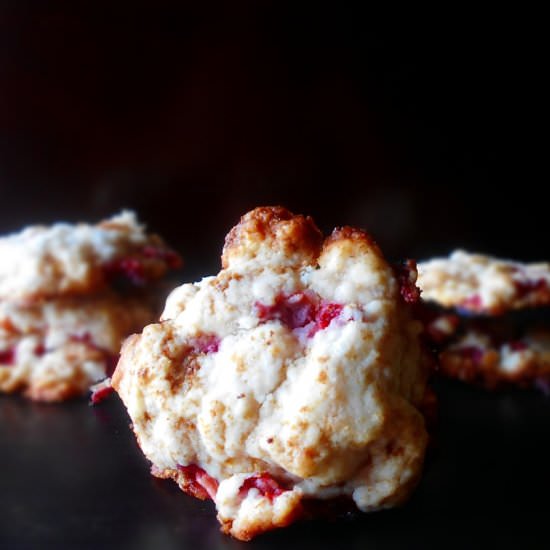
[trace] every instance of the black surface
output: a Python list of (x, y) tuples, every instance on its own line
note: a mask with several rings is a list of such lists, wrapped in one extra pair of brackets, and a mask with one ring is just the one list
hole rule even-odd
[(421, 16), (400, 27), (392, 18), (386, 25), (344, 2), (312, 6), (296, 2), (231, 2), (217, 10), (208, 3), (179, 1), (153, 2), (136, 1), (0, 0), (0, 233), (17, 230), (28, 224), (97, 219), (129, 206), (137, 210), (143, 220), (181, 250), (191, 271), (215, 272), (224, 235), (245, 211), (260, 204), (282, 204), (296, 212), (312, 215), (323, 230), (346, 224), (364, 227), (372, 233), (388, 256), (424, 258), (460, 246), (518, 259), (545, 261), (550, 233), (544, 192), (548, 185), (547, 155), (540, 136), (546, 126), (544, 30), (535, 28), (537, 16), (531, 9), (485, 14), (465, 9), (432, 20)]
[(38, 548), (203, 549), (300, 549), (489, 548), (548, 548), (547, 532), (548, 498), (550, 491), (550, 398), (533, 391), (510, 391), (490, 393), (454, 383), (439, 383), (440, 419), (435, 444), (427, 460), (424, 478), (411, 500), (401, 508), (333, 522), (309, 522), (261, 536), (250, 543), (241, 543), (220, 533), (212, 505), (194, 499), (180, 492), (173, 482), (153, 479), (129, 429), (127, 415), (117, 395), (91, 409), (84, 400), (61, 405), (34, 404), (12, 396), (0, 396), (0, 549)]

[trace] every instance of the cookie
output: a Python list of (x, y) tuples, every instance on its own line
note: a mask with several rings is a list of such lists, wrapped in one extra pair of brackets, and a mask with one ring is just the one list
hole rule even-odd
[(222, 255), (222, 269), (217, 275), (177, 287), (168, 298), (161, 320), (126, 340), (111, 383), (127, 407), (140, 448), (152, 464), (152, 474), (177, 481), (181, 489), (198, 498), (213, 498), (223, 531), (245, 541), (269, 529), (286, 526), (312, 509), (306, 502), (345, 497), (361, 511), (379, 510), (405, 501), (420, 476), (427, 440), (424, 418), (418, 410), (426, 392), (427, 358), (418, 340), (422, 325), (412, 318), (406, 300), (414, 274), (407, 276), (408, 288), (404, 293), (396, 274), (368, 234), (348, 227), (337, 229), (325, 241), (310, 217), (297, 216), (280, 207), (261, 207), (250, 212), (228, 233)]
[(418, 264), (418, 285), (422, 292), (422, 299), (447, 307), (453, 307), (478, 314), (498, 315), (507, 311), (530, 307), (550, 306), (550, 263), (534, 263), (528, 264), (457, 250), (447, 258), (436, 258)]
[(545, 390), (550, 383), (550, 340), (549, 311), (543, 308), (527, 311), (523, 310), (499, 316), (483, 316), (461, 315), (452, 310), (438, 308), (419, 302), (417, 314), (424, 322), (424, 338), (428, 346), (433, 349), (439, 360), (434, 365), (438, 373), (470, 383), (492, 389), (513, 385), (523, 387), (535, 386)]
[(181, 261), (178, 255), (164, 244), (160, 237), (146, 233), (144, 227), (138, 223), (135, 214), (129, 211), (125, 211), (96, 225), (59, 223), (49, 226), (31, 226), (18, 233), (0, 237), (0, 299), (28, 303), (70, 295), (84, 295), (103, 291), (122, 282), (131, 286), (146, 286), (148, 282), (161, 278), (169, 268), (176, 268)]
[(140, 329), (155, 318), (154, 310), (146, 304), (131, 298), (119, 297), (113, 294), (98, 296), (60, 299), (29, 305), (17, 305), (10, 302), (0, 302), (0, 392), (22, 392), (31, 399), (41, 401), (60, 401), (87, 393), (90, 385), (110, 375), (117, 360), (122, 341), (128, 335)]
[(490, 389), (511, 384), (523, 387), (532, 386), (547, 387), (550, 380), (550, 328), (528, 330), (521, 337), (511, 340), (497, 341), (486, 332), (476, 329), (467, 330), (457, 339), (443, 349), (439, 355), (441, 371), (446, 375), (470, 383), (482, 385)]

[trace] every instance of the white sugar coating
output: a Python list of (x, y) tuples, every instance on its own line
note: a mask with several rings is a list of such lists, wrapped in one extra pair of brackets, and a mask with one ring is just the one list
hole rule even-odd
[[(142, 333), (126, 341), (112, 382), (128, 409), (140, 447), (157, 471), (187, 487), (179, 466), (197, 465), (220, 484), (214, 499), (224, 531), (246, 540), (265, 530), (285, 525), (299, 516), (302, 498), (351, 497), (360, 510), (373, 510), (397, 504), (407, 497), (420, 474), (427, 438), (423, 418), (417, 408), (425, 394), (426, 362), (417, 338), (422, 326), (411, 318), (393, 272), (374, 243), (364, 233), (346, 228), (334, 232), (323, 244), (312, 221), (280, 209), (259, 208), (246, 215), (227, 237), (220, 274), (175, 289), (168, 299), (160, 323), (147, 326)], [(289, 489), (272, 498), (253, 488), (245, 494), (241, 490), (245, 480), (257, 474), (267, 474)], [(295, 322), (312, 302), (317, 313)]]
[(32, 399), (46, 401), (57, 401), (85, 394), (93, 383), (105, 377), (107, 366), (118, 353), (123, 339), (130, 334), (140, 329), (154, 318), (154, 311), (145, 304), (130, 298), (120, 298), (112, 293), (88, 298), (62, 299), (30, 305), (16, 305), (10, 302), (0, 302), (0, 359), (0, 388), (0, 392), (11, 392), (22, 391)]
[(421, 289), (423, 299), (435, 302), (447, 307), (460, 307), (482, 313), (500, 313), (512, 309), (550, 304), (550, 263), (535, 263), (527, 264), (509, 260), (504, 260), (481, 254), (473, 254), (460, 249), (450, 253), (449, 258), (437, 258), (418, 263), (418, 285)]
[[(146, 234), (144, 227), (139, 224), (134, 213), (130, 211), (123, 212), (96, 225), (60, 223), (49, 226), (30, 226), (20, 232), (0, 237), (0, 300), (23, 301), (27, 302), (69, 294), (85, 294), (99, 290), (107, 285), (105, 267), (109, 262), (127, 257), (139, 256), (141, 263), (141, 268), (147, 278), (157, 278), (163, 275), (167, 267), (161, 253), (169, 252), (158, 236)], [(157, 257), (140, 255), (147, 245), (160, 252)]]

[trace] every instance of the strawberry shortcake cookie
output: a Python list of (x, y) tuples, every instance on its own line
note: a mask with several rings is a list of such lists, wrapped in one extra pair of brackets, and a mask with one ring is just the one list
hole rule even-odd
[[(446, 258), (437, 258), (418, 263), (418, 284), (422, 292), (423, 303), (421, 307), (425, 323), (425, 335), (438, 355), (439, 370), (442, 374), (491, 389), (506, 385), (537, 386), (547, 392), (550, 385), (550, 327), (547, 307), (550, 303), (550, 264), (541, 262), (529, 264), (456, 250)], [(532, 317), (534, 311), (539, 315), (536, 322), (525, 321), (525, 314)]]
[(169, 268), (179, 267), (180, 257), (165, 245), (159, 236), (147, 234), (143, 225), (139, 224), (134, 213), (129, 210), (95, 225), (59, 223), (49, 226), (31, 226), (18, 233), (0, 238), (0, 299), (22, 303), (32, 303), (40, 300), (79, 295), (88, 295), (110, 289), (118, 284), (140, 287), (163, 276)]
[(450, 254), (448, 258), (436, 258), (418, 263), (418, 285), (422, 292), (422, 299), (433, 302), (445, 307), (454, 307), (477, 314), (496, 315), (512, 310), (528, 307), (550, 306), (550, 263), (533, 263), (527, 264), (509, 260), (504, 260), (481, 254), (474, 254), (461, 250), (456, 250)]
[(85, 394), (92, 384), (111, 374), (123, 339), (158, 317), (155, 301), (155, 284), (167, 271), (179, 264), (179, 257), (157, 236), (147, 234), (131, 212), (123, 213), (96, 225), (59, 223), (49, 227), (37, 226), (28, 228), (19, 233), (0, 238), (0, 388), (0, 392), (22, 392), (31, 399), (43, 401), (59, 401)]
[(426, 392), (427, 358), (418, 340), (422, 325), (411, 317), (409, 301), (416, 296), (413, 271), (404, 276), (389, 265), (372, 239), (365, 232), (347, 227), (336, 229), (325, 241), (310, 217), (294, 215), (282, 207), (262, 207), (247, 213), (228, 234), (223, 251), (221, 272), (194, 284), (185, 284), (172, 291), (160, 321), (127, 339), (111, 382), (127, 407), (140, 448), (152, 464), (152, 475), (173, 479), (187, 494), (214, 500), (223, 531), (243, 540), (309, 515), (322, 502), (346, 499), (356, 508), (365, 512), (394, 506), (406, 500), (420, 477), (427, 441), (424, 417), (419, 411)]

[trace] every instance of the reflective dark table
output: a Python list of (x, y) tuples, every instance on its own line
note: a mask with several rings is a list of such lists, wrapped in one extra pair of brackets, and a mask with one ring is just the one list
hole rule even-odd
[(439, 423), (425, 467), (425, 475), (411, 501), (398, 509), (328, 521), (309, 521), (261, 536), (247, 544), (220, 534), (212, 503), (195, 500), (179, 491), (173, 482), (153, 478), (130, 430), (126, 411), (115, 394), (96, 407), (90, 407), (85, 399), (58, 405), (34, 404), (15, 396), (0, 396), (0, 549), (30, 548), (209, 549), (253, 548), (258, 549), (295, 549), (486, 548), (548, 548), (548, 503), (550, 492), (550, 398), (539, 392), (528, 390), (509, 390), (492, 393), (453, 382), (439, 381), (436, 386), (440, 401)]

